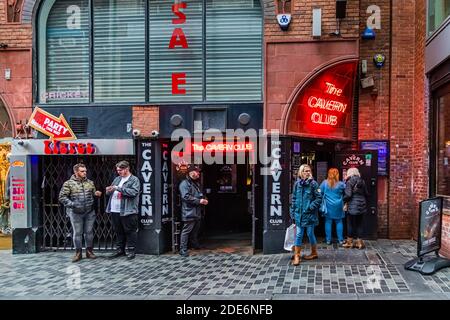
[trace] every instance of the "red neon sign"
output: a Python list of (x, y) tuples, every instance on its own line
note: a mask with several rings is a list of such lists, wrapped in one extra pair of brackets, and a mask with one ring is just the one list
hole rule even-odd
[(91, 143), (67, 143), (56, 141), (52, 142), (51, 140), (45, 140), (44, 143), (44, 153), (52, 155), (74, 155), (79, 154), (84, 155), (82, 154), (90, 155), (95, 153), (96, 151), (95, 145)]
[(254, 150), (254, 142), (229, 142), (225, 143), (209, 142), (204, 142), (202, 143), (192, 143), (191, 148), (192, 152), (248, 152)]
[(289, 134), (317, 137), (351, 139), (351, 121), (353, 102), (353, 89), (357, 66), (357, 62), (346, 62), (330, 68), (324, 71), (314, 78), (297, 96), (292, 110), (289, 116), (290, 121), (288, 127)]
[[(169, 49), (176, 49), (176, 47), (189, 48), (187, 40), (182, 28), (175, 28), (172, 33), (172, 35), (169, 44)], [(186, 89), (178, 87), (186, 84), (186, 73), (172, 73), (172, 95), (181, 94), (186, 94)], [(186, 9), (187, 5), (185, 2), (175, 3), (177, 4), (172, 5), (172, 12), (179, 18), (172, 19), (172, 25), (185, 24), (186, 20), (186, 15), (179, 9)]]

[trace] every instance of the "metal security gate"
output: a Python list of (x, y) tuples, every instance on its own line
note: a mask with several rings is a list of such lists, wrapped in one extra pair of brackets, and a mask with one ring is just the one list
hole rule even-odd
[(105, 188), (110, 185), (112, 181), (117, 174), (115, 170), (115, 164), (123, 159), (130, 163), (132, 173), (135, 174), (135, 160), (134, 156), (126, 155), (128, 156), (42, 156), (40, 159), (40, 167), (41, 173), (39, 182), (41, 189), (41, 196), (43, 227), (43, 245), (44, 249), (73, 249), (72, 230), (69, 218), (66, 216), (64, 207), (58, 201), (59, 193), (64, 182), (70, 178), (73, 173), (73, 166), (77, 163), (84, 163), (87, 168), (87, 176), (103, 194), (95, 203), (95, 210), (97, 214), (96, 222), (94, 226), (94, 248), (99, 249), (109, 249), (113, 248), (115, 238), (109, 215), (105, 213), (105, 209), (108, 199), (105, 193)]

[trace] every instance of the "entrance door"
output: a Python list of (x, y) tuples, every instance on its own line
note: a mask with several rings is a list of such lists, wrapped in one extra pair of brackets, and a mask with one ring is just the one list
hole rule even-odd
[(254, 198), (252, 195), (253, 190), (252, 185), (251, 171), (246, 164), (213, 164), (213, 165), (202, 165), (203, 190), (208, 199), (209, 203), (205, 208), (205, 214), (203, 226), (201, 229), (201, 238), (203, 238), (203, 244), (209, 249), (225, 250), (233, 252), (243, 249), (253, 251), (252, 239)]
[(336, 163), (340, 171), (341, 178), (345, 179), (347, 170), (351, 167), (357, 167), (366, 184), (369, 194), (367, 206), (367, 212), (364, 216), (363, 221), (363, 237), (369, 239), (377, 239), (377, 226), (378, 222), (377, 213), (377, 176), (378, 170), (377, 151), (348, 151), (336, 154)]

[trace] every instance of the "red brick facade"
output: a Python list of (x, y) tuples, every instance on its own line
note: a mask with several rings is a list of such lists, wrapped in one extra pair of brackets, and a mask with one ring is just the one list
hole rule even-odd
[[(358, 139), (390, 140), (390, 174), (388, 178), (379, 178), (378, 203), (379, 207), (378, 236), (393, 238), (410, 238), (416, 236), (417, 224), (418, 202), (428, 196), (428, 97), (424, 67), (425, 27), (425, 0), (369, 0), (347, 1), (346, 18), (342, 20), (340, 28), (341, 38), (329, 34), (336, 30), (335, 1), (323, 0), (292, 0), (292, 21), (288, 31), (282, 31), (276, 21), (275, 0), (263, 0), (264, 22), (264, 126), (269, 129), (281, 129), (282, 117), (295, 90), (315, 70), (345, 56), (367, 60), (368, 69), (367, 76), (374, 76), (375, 88), (359, 89)], [(6, 23), (5, 1), (0, 1), (0, 42), (8, 44), (7, 49), (0, 49), (0, 96), (15, 122), (26, 119), (31, 113), (32, 107), (32, 24)], [(152, 130), (159, 130), (159, 107), (133, 107), (133, 128), (141, 130), (142, 136), (148, 136)], [(360, 36), (364, 29), (369, 15), (367, 8), (371, 5), (378, 5), (381, 11), (381, 29), (376, 29), (376, 40), (362, 40)], [(312, 38), (312, 7), (322, 7), (322, 36), (318, 39)], [(450, 256), (450, 216), (444, 216), (444, 242), (442, 252)], [(386, 56), (385, 66), (378, 70), (371, 61), (377, 52)], [(5, 80), (3, 72), (7, 68), (11, 69), (11, 80)]]
[[(25, 123), (27, 119), (31, 114), (32, 108), (32, 29), (31, 24), (7, 23), (6, 12), (6, 1), (0, 1), (0, 43), (7, 44), (6, 48), (0, 50), (0, 97), (8, 112), (12, 121), (12, 126), (14, 131), (14, 124), (20, 122)], [(11, 80), (6, 80), (4, 76), (5, 69), (11, 69)]]

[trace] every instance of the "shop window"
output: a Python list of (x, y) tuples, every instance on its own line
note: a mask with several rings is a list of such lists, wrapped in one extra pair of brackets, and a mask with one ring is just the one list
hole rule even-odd
[(7, 113), (6, 109), (1, 100), (0, 101), (0, 138), (11, 137), (12, 135), (12, 129), (11, 124), (8, 113)]
[(94, 102), (141, 102), (145, 100), (145, 0), (123, 0), (119, 1), (101, 0), (94, 0)]
[[(203, 7), (203, 1), (199, 0), (183, 1), (187, 4), (185, 9), (179, 9), (185, 14), (186, 18), (183, 23), (173, 24), (172, 19), (177, 18), (172, 11), (173, 1), (161, 0), (156, 1), (150, 0), (149, 20), (150, 28), (149, 38), (150, 70), (150, 85), (149, 89), (151, 102), (190, 101), (202, 101), (203, 75), (203, 29), (202, 25)], [(172, 50), (169, 45), (175, 29), (181, 30), (186, 38), (186, 43), (184, 47), (178, 42), (174, 43)], [(180, 75), (180, 81), (185, 83), (179, 85), (177, 89), (184, 91), (175, 95), (172, 91), (172, 74), (176, 74)], [(177, 37), (173, 39), (179, 41), (181, 37)]]
[(433, 34), (440, 26), (449, 15), (450, 17), (450, 0), (428, 0), (428, 12), (427, 19), (428, 35)]
[(89, 102), (89, 11), (88, 0), (59, 0), (55, 1), (47, 1), (40, 11), (39, 33), (39, 99), (40, 103), (81, 102)]
[(438, 132), (437, 135), (438, 142), (437, 155), (437, 177), (436, 181), (437, 193), (439, 195), (450, 196), (450, 125), (450, 90), (446, 93), (436, 98), (438, 126), (437, 127)]
[(262, 9), (259, 0), (185, 0), (181, 1), (151, 0), (125, 0), (121, 1), (99, 0), (45, 0), (39, 8), (38, 21), (38, 81), (39, 103), (104, 103), (115, 102), (140, 103), (238, 101), (262, 101)]
[(208, 101), (241, 100), (261, 100), (262, 77), (261, 79), (262, 67), (261, 61), (262, 39), (261, 35), (262, 31), (261, 10), (259, 1), (249, 0), (229, 0), (225, 1), (207, 0), (206, 23), (206, 97)]

